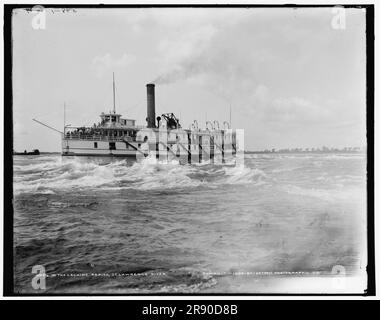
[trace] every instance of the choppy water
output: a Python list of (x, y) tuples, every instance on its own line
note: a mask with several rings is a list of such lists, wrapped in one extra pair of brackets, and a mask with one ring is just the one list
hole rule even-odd
[[(244, 167), (204, 165), (157, 164), (151, 158), (139, 163), (133, 161), (107, 158), (63, 157), (59, 155), (14, 156), (14, 196), (15, 292), (35, 292), (31, 285), (33, 265), (44, 265), (48, 276), (46, 280), (47, 292), (84, 293), (124, 293), (181, 292), (185, 293), (220, 292), (255, 292), (253, 276), (246, 273), (265, 272), (309, 272), (318, 271), (329, 273), (334, 265), (343, 265), (350, 274), (364, 269), (366, 262), (362, 257), (366, 222), (366, 156), (358, 154), (304, 154), (296, 155), (265, 154), (261, 155), (246, 155)], [(235, 281), (240, 281), (244, 277), (245, 287), (234, 286)]]

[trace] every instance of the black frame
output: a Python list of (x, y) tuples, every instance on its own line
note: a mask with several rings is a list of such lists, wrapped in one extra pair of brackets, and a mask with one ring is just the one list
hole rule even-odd
[[(367, 65), (366, 70), (367, 92), (367, 105), (366, 109), (367, 115), (366, 123), (367, 137), (367, 251), (368, 263), (367, 267), (368, 281), (368, 286), (365, 294), (277, 294), (223, 293), (201, 294), (169, 293), (135, 294), (56, 294), (52, 293), (46, 294), (20, 294), (14, 293), (13, 269), (13, 120), (12, 107), (13, 103), (12, 86), (12, 35), (11, 24), (12, 10), (19, 8), (32, 9), (34, 5), (20, 4), (4, 4), (4, 131), (4, 231), (4, 236), (3, 295), (8, 296), (122, 296), (184, 296), (188, 295), (197, 296), (315, 296), (372, 296), (376, 295), (375, 276), (375, 239), (374, 216), (374, 5), (338, 5), (345, 8), (366, 8), (366, 54)], [(259, 7), (263, 8), (306, 7), (334, 7), (334, 5), (297, 5), (293, 4), (277, 5), (265, 5), (261, 4), (255, 5), (239, 5), (235, 4), (229, 5), (181, 5), (177, 4), (153, 5), (107, 5), (101, 4), (97, 5), (79, 4), (72, 5), (60, 4), (45, 4), (44, 8), (147, 8), (156, 7), (171, 8), (182, 7), (211, 8), (254, 8)]]

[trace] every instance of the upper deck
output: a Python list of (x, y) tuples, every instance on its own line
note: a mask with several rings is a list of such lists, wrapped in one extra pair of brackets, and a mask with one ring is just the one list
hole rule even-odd
[(95, 122), (91, 127), (82, 126), (80, 127), (69, 126), (65, 126), (64, 131), (64, 139), (79, 140), (93, 140), (98, 141), (102, 140), (109, 141), (121, 141), (125, 140), (130, 141), (135, 141), (136, 136), (136, 132), (140, 129), (144, 128), (144, 126), (136, 126), (136, 120), (132, 119), (125, 119), (121, 118), (121, 114), (109, 112), (110, 113), (101, 113), (100, 117), (101, 121), (96, 124)]

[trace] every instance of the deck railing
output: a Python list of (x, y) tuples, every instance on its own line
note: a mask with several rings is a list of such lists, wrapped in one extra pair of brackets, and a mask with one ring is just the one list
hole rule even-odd
[(122, 142), (125, 140), (131, 142), (135, 141), (135, 138), (128, 136), (117, 136), (119, 137), (111, 136), (93, 135), (85, 134), (66, 134), (63, 139), (72, 140), (82, 140), (97, 141)]

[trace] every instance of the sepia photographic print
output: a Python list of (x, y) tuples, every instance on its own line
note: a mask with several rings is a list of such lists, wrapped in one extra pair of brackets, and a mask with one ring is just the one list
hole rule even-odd
[(5, 8), (5, 44), (9, 59), (6, 87), (5, 128), (10, 163), (5, 173), (9, 186), (4, 218), (8, 242), (8, 295), (159, 295), (372, 294), (373, 177), (372, 161), (373, 84), (368, 72), (372, 66), (373, 26), (368, 23), (373, 8), (369, 6), (238, 6), (182, 6), (12, 5)]

